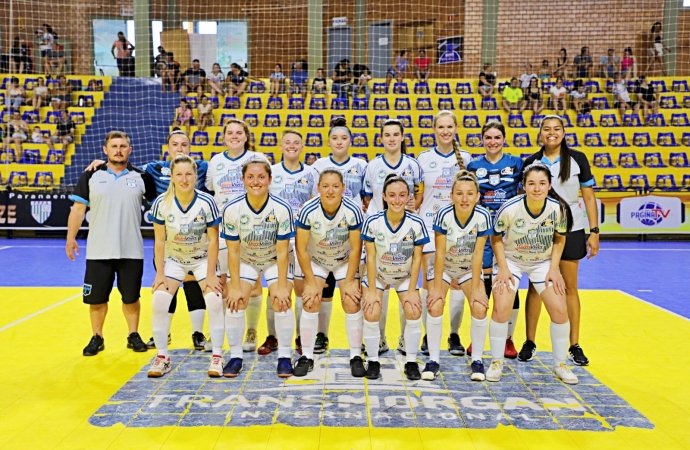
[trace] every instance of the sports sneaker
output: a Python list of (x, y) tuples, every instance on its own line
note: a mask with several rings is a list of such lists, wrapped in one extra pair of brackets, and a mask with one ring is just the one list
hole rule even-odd
[(506, 340), (506, 345), (504, 351), (504, 357), (509, 359), (513, 359), (517, 358), (518, 354), (513, 342), (510, 338)]
[(380, 362), (376, 361), (369, 361), (367, 365), (365, 376), (368, 379), (378, 379), (380, 374)]
[(402, 355), (406, 355), (405, 346), (405, 342), (404, 337), (402, 334), (400, 337), (399, 335), (397, 351), (401, 353)]
[(133, 332), (128, 336), (127, 341), (127, 348), (131, 348), (135, 352), (147, 352), (148, 348), (141, 338), (138, 332)]
[(157, 355), (154, 359), (147, 373), (147, 377), (152, 378), (156, 378), (161, 377), (165, 374), (171, 372), (171, 362), (170, 358), (166, 358), (161, 355)]
[(502, 375), (503, 367), (503, 361), (499, 360), (493, 360), (488, 370), (486, 371), (485, 378), (488, 381), (496, 382), (500, 381)]
[(440, 371), (440, 365), (435, 362), (431, 361), (426, 363), (424, 368), (421, 374), (421, 378), (424, 380), (431, 381), (435, 380), (436, 377)]
[(205, 350), (206, 338), (203, 333), (196, 331), (192, 334), (192, 338), (194, 349), (200, 351)]
[(465, 356), (465, 348), (462, 346), (459, 335), (456, 333), (451, 333), (448, 338), (448, 350), (451, 355), (456, 356)]
[(213, 347), (210, 334), (206, 337), (206, 341), (204, 347), (204, 352), (212, 352), (213, 348)]
[(278, 350), (278, 342), (274, 335), (268, 335), (263, 344), (258, 348), (257, 353), (260, 355), (267, 355), (274, 351)]
[(277, 373), (280, 378), (287, 378), (293, 376), (293, 369), (292, 364), (290, 358), (284, 357), (278, 359)]
[(518, 360), (525, 362), (532, 360), (536, 351), (536, 344), (530, 340), (526, 340), (523, 345), (518, 355)]
[(309, 359), (305, 356), (301, 356), (297, 361), (294, 366), (292, 373), (296, 377), (303, 377), (313, 370), (314, 364), (314, 359)]
[(583, 351), (579, 344), (573, 344), (569, 349), (568, 354), (568, 358), (576, 365), (581, 366), (585, 366), (589, 365), (589, 359), (585, 356)]
[(295, 340), (295, 344), (296, 352), (300, 355), (302, 355), (302, 351), (301, 336), (298, 336)]
[(207, 374), (211, 377), (217, 378), (223, 376), (223, 370), (225, 363), (224, 359), (219, 355), (213, 355), (211, 360)]
[(329, 341), (327, 336), (323, 333), (319, 332), (316, 336), (314, 348), (313, 353), (316, 354), (322, 354), (326, 352), (329, 346)]
[(420, 351), (423, 355), (429, 356), (429, 352), (427, 339), (427, 335), (425, 334), (423, 338), (421, 346)]
[(421, 379), (421, 375), (420, 373), (418, 364), (415, 362), (405, 362), (404, 372), (408, 380), (412, 380), (413, 381)]
[[(156, 347), (155, 342), (153, 337), (152, 336), (146, 344), (148, 349), (155, 349)], [(168, 345), (172, 344), (171, 343), (171, 335), (169, 332), (168, 337)]]
[(471, 380), (476, 381), (483, 381), (486, 379), (484, 366), (482, 361), (474, 360), (471, 364)]
[(360, 356), (356, 356), (350, 360), (350, 364), (351, 374), (354, 377), (360, 378), (365, 376), (366, 372), (362, 358)]
[(565, 363), (561, 363), (560, 365), (554, 368), (553, 373), (556, 378), (562, 381), (567, 384), (578, 384), (578, 379), (576, 375), (572, 373), (570, 369)]
[(244, 352), (252, 352), (256, 350), (257, 346), (257, 334), (256, 330), (252, 329), (248, 329), (246, 333), (245, 340), (242, 346)]
[(380, 355), (389, 351), (389, 347), (387, 343), (386, 337), (385, 336), (381, 338), (379, 344), (379, 355)]
[(104, 338), (98, 335), (94, 335), (91, 339), (89, 343), (83, 350), (83, 356), (96, 356), (99, 352), (104, 350)]
[(227, 365), (223, 369), (223, 377), (233, 378), (237, 377), (242, 370), (243, 362), (242, 358), (231, 358)]

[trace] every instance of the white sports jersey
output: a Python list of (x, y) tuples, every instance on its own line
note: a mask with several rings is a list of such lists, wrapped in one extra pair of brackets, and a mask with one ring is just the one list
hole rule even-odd
[(160, 195), (153, 203), (148, 216), (154, 224), (165, 225), (166, 231), (165, 253), (166, 259), (185, 265), (197, 263), (208, 257), (208, 248), (207, 227), (217, 226), (221, 221), (220, 212), (212, 196), (195, 189), (195, 197), (185, 211), (175, 198), (171, 205), (166, 205), (164, 201), (165, 194)]
[[(370, 216), (365, 220), (362, 231), (362, 240), (376, 243), (376, 257), (377, 279), (384, 284), (398, 284), (401, 280), (411, 277), (412, 257), (416, 246), (422, 246), (430, 241), (424, 222), (417, 216), (405, 210), (405, 217), (397, 229), (393, 230), (389, 224), (384, 210)], [(374, 255), (366, 255), (371, 258)]]
[(405, 179), (409, 187), (411, 196), (418, 192), (423, 192), (424, 188), (422, 170), (420, 165), (413, 157), (403, 154), (399, 162), (396, 166), (390, 166), (382, 155), (375, 158), (368, 165), (366, 170), (364, 188), (365, 195), (371, 198), (367, 212), (368, 216), (383, 210), (383, 186), (387, 175), (394, 173)]
[(367, 166), (367, 162), (359, 158), (349, 157), (346, 161), (341, 164), (336, 162), (329, 156), (317, 160), (312, 166), (320, 175), (324, 170), (331, 169), (337, 170), (343, 175), (345, 186), (345, 191), (344, 196), (352, 200), (361, 208), (362, 204), (362, 196), (364, 192), (364, 178)]
[(264, 155), (258, 152), (246, 151), (237, 158), (230, 158), (226, 152), (216, 155), (210, 160), (206, 177), (205, 187), (210, 191), (215, 193), (214, 197), (217, 205), (221, 208), (230, 201), (245, 193), (246, 190), (242, 181), (242, 167), (248, 160), (257, 159), (269, 162)]
[(559, 202), (547, 197), (543, 211), (536, 217), (529, 212), (526, 205), (526, 193), (516, 197), (505, 203), (499, 210), (495, 218), (493, 230), (495, 235), (503, 235), (506, 257), (520, 262), (541, 262), (550, 260), (553, 243), (554, 231), (564, 235), (567, 229), (566, 217), (561, 214)]
[(471, 270), (472, 255), (475, 249), (477, 237), (488, 236), (491, 232), (491, 219), (489, 211), (482, 207), (477, 205), (464, 226), (459, 223), (455, 213), (455, 205), (451, 204), (440, 209), (433, 227), (434, 231), (446, 236), (446, 249), (444, 265), (444, 270), (453, 272)]
[[(447, 155), (441, 154), (435, 146), (434, 148), (420, 153), (417, 160), (423, 169), (423, 176), (424, 190), (423, 199), (420, 208), (420, 214), (428, 230), (432, 229), (437, 214), (440, 208), (447, 205), (450, 201), (450, 194), (454, 178), (459, 169), (456, 156), (454, 151)], [(471, 160), (471, 155), (467, 152), (461, 149), (461, 157), (466, 168)]]
[(294, 222), (291, 208), (285, 201), (270, 194), (265, 203), (258, 211), (253, 209), (248, 202), (246, 194), (233, 200), (225, 206), (222, 213), (223, 223), (221, 237), (229, 241), (240, 240), (240, 257), (242, 262), (262, 268), (274, 263), (277, 258), (276, 244), (278, 240), (288, 240), (294, 236)]
[(313, 260), (324, 267), (333, 269), (347, 263), (351, 249), (349, 238), (349, 231), (360, 229), (363, 223), (363, 216), (360, 207), (347, 198), (343, 197), (340, 207), (332, 217), (328, 217), (321, 204), (320, 197), (312, 199), (303, 206), (296, 223), (297, 227), (312, 231), (308, 246), (308, 252)]
[(302, 206), (305, 203), (313, 196), (319, 195), (316, 189), (318, 180), (318, 172), (310, 166), (301, 163), (301, 168), (293, 173), (285, 168), (283, 163), (279, 163), (272, 166), (272, 181), (269, 190), (270, 193), (282, 199), (289, 204), (292, 209), (293, 216), (297, 217)]

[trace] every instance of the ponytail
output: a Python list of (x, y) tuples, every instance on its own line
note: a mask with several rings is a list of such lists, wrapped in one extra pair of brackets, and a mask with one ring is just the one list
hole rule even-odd
[(453, 149), (454, 151), (458, 166), (461, 171), (466, 169), (465, 168), (465, 167), (463, 159), (461, 153), (461, 149), (459, 144), (457, 140), (454, 138), (452, 142)]
[[(568, 146), (564, 135), (561, 145), (560, 154), (560, 169), (558, 179), (564, 184), (570, 177), (570, 171), (571, 161), (570, 150)], [(565, 131), (565, 125), (563, 119), (557, 115), (548, 115), (542, 119), (540, 127), (540, 136), (544, 125), (547, 120), (558, 120)], [(542, 151), (545, 149), (542, 146)]]
[(574, 222), (572, 212), (568, 204), (562, 197), (558, 195), (552, 187), (551, 187), (547, 195), (559, 203), (560, 211), (562, 217), (565, 217), (566, 221), (566, 233), (570, 233), (572, 229)]

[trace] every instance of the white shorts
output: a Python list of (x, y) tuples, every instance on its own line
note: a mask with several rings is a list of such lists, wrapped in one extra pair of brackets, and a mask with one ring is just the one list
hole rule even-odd
[(183, 282), (187, 275), (193, 275), (198, 283), (206, 279), (208, 268), (208, 259), (205, 259), (195, 264), (183, 264), (170, 260), (166, 260), (164, 266), (164, 273), (166, 277), (181, 282)]
[[(397, 293), (408, 292), (410, 285), (410, 279), (406, 278), (395, 283), (384, 284), (376, 277), (376, 289), (379, 290), (384, 291), (388, 285), (392, 289), (394, 289)], [(362, 279), (362, 284), (368, 288), (369, 286), (366, 274)]]
[[(507, 264), (510, 271), (513, 276), (514, 282), (514, 290), (517, 290), (523, 273), (527, 273), (529, 279), (532, 283), (536, 291), (540, 294), (546, 289), (545, 280), (547, 274), (551, 267), (551, 263), (549, 260), (536, 263), (529, 263), (519, 262), (506, 258)], [(495, 278), (498, 271), (498, 265), (495, 264), (492, 273)]]
[(229, 273), (228, 262), (228, 254), (227, 245), (225, 245), (225, 241), (221, 239), (221, 245), (219, 249), (218, 260), (218, 267), (221, 274)]
[(292, 264), (293, 270), (293, 274), (294, 278), (300, 279), (304, 279), (304, 275), (302, 271), (296, 256), (296, 252), (295, 251), (291, 251), (288, 256), (289, 263)]
[(434, 240), (435, 235), (432, 233), (430, 233), (430, 240), (428, 243), (424, 244), (422, 251), (423, 255), (426, 255), (431, 253), (435, 253), (435, 238)]
[[(472, 271), (470, 267), (469, 270), (461, 270), (455, 271), (449, 270), (445, 270), (442, 276), (443, 281), (451, 285), (452, 280), (454, 279), (458, 280), (458, 286), (472, 279)], [(435, 277), (433, 264), (429, 266), (426, 277), (427, 282), (433, 281)]]
[[(241, 262), (240, 265), (240, 279), (247, 281), (254, 285), (258, 279), (260, 279), (262, 273), (263, 273), (268, 286), (277, 281), (278, 279), (278, 264), (276, 263), (266, 266), (260, 267)], [(287, 275), (288, 281), (293, 282), (293, 264), (288, 262), (288, 271)]]

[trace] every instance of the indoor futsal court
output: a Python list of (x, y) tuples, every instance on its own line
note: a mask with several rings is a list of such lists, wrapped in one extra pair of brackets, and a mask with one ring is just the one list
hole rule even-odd
[[(236, 380), (207, 378), (208, 353), (190, 351), (189, 318), (183, 307), (175, 316), (172, 329), (172, 372), (164, 378), (148, 379), (145, 373), (155, 352), (135, 353), (125, 348), (126, 325), (119, 311), (119, 298), (114, 292), (105, 331), (106, 349), (96, 357), (84, 358), (80, 351), (90, 333), (86, 307), (81, 301), (84, 259), (71, 263), (64, 254), (64, 240), (4, 239), (0, 241), (1, 304), (0, 341), (4, 363), (0, 367), (0, 448), (113, 449), (127, 448), (272, 449), (294, 448), (353, 449), (510, 448), (644, 448), (675, 449), (690, 448), (690, 390), (687, 379), (690, 363), (682, 349), (690, 334), (690, 307), (686, 269), (690, 264), (690, 244), (681, 242), (603, 242), (599, 256), (581, 263), (582, 334), (591, 362), (589, 366), (573, 368), (581, 383), (570, 387), (555, 380), (549, 370), (548, 321), (542, 318), (538, 335), (538, 357), (527, 363), (510, 360), (500, 383), (470, 382), (468, 358), (451, 356), (442, 348), (441, 375), (434, 381), (407, 382), (402, 373), (401, 357), (392, 349), (382, 357), (382, 378), (373, 382), (349, 377), (343, 312), (335, 304), (331, 327), (331, 350), (316, 357), (314, 370), (306, 378), (279, 380), (275, 374), (275, 356), (246, 356), (245, 369)], [(142, 288), (141, 336), (150, 334), (150, 289)], [(397, 320), (390, 320), (387, 333), (389, 342), (399, 334)], [(516, 332), (516, 346), (525, 332), (522, 314)], [(144, 287), (153, 281), (153, 269), (146, 264)], [(469, 322), (461, 325), (462, 342), (469, 342)], [(152, 241), (145, 241), (148, 261), (152, 254)], [(265, 336), (264, 317), (258, 336)]]

